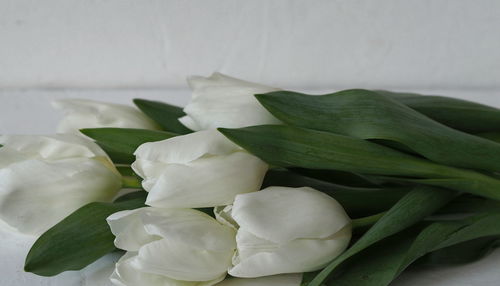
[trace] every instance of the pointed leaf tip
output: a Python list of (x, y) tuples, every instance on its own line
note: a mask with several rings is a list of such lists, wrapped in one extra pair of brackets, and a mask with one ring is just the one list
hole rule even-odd
[(145, 114), (151, 119), (161, 126), (164, 130), (172, 132), (179, 134), (187, 134), (193, 132), (183, 125), (178, 119), (186, 115), (183, 110), (183, 108), (173, 105), (162, 102), (136, 98), (137, 99), (133, 99), (134, 104)]

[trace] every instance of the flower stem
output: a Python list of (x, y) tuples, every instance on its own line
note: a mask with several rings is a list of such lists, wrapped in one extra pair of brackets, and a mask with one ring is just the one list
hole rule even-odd
[(118, 165), (116, 167), (119, 172), (122, 176), (122, 187), (124, 188), (135, 189), (139, 189), (143, 186), (141, 186), (141, 182), (137, 175), (135, 173), (130, 166), (124, 165)]
[(141, 184), (141, 183), (138, 178), (134, 177), (126, 176), (122, 176), (122, 187), (125, 188), (135, 189), (139, 189), (142, 187)]

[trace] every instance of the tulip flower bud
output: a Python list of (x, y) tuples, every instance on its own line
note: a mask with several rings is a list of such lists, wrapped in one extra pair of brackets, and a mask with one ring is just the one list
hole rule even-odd
[(75, 210), (88, 203), (96, 201), (111, 201), (121, 186), (121, 177), (103, 150), (93, 142), (80, 136), (67, 134), (61, 134), (50, 136), (21, 135), (5, 136), (0, 136), (0, 144), (4, 145), (0, 150), (0, 219), (19, 231), (28, 234), (40, 234), (57, 223)]
[(266, 93), (279, 90), (274, 88), (233, 78), (219, 73), (214, 73), (208, 78), (197, 76), (188, 77), (188, 82), (193, 92), (190, 103), (183, 109), (187, 115), (178, 120), (192, 130), (196, 131), (200, 130), (215, 129), (220, 127), (231, 128), (237, 128), (256, 125), (271, 124), (279, 124), (281, 122), (269, 113), (257, 100), (254, 96), (255, 94)]
[(300, 286), (302, 281), (302, 274), (285, 274), (279, 275), (270, 276), (255, 278), (228, 278), (215, 286)]
[(237, 229), (237, 252), (233, 259), (233, 267), (229, 270), (229, 274), (236, 277), (251, 278), (286, 273), (298, 273), (318, 270), (344, 251), (348, 245), (351, 235), (351, 224), (349, 218), (340, 204), (330, 196), (308, 187), (299, 188), (277, 187), (269, 187), (261, 191), (248, 194), (242, 194), (235, 197), (234, 205), (226, 207), (222, 210), (216, 209), (218, 220)]
[(162, 141), (145, 143), (135, 151), (136, 161), (131, 165), (135, 172), (144, 179), (142, 183), (144, 189), (149, 192), (146, 203), (154, 207), (196, 208), (217, 206), (231, 204), (237, 194), (259, 191), (264, 176), (268, 168), (267, 164), (258, 158), (248, 153), (227, 139), (216, 130), (206, 130), (172, 138)]
[(116, 285), (125, 286), (147, 285), (152, 286), (176, 285), (193, 286), (208, 286), (213, 285), (223, 280), (231, 263), (231, 259), (235, 249), (235, 231), (231, 228), (223, 225), (204, 213), (191, 209), (163, 209), (147, 207), (139, 209), (119, 212), (110, 216), (107, 220), (112, 232), (116, 236), (115, 243), (116, 247), (129, 251), (118, 262), (110, 280)]
[(125, 105), (108, 103), (96, 101), (79, 99), (63, 99), (52, 102), (53, 107), (64, 112), (65, 116), (59, 125), (57, 131), (60, 133), (66, 133), (81, 134), (78, 129), (89, 128), (101, 128), (106, 127), (131, 128), (159, 130), (159, 126), (155, 123), (139, 110), (130, 106)]

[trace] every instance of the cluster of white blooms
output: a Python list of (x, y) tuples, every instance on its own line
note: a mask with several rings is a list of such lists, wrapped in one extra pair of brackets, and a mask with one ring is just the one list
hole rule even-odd
[[(351, 237), (351, 222), (344, 210), (333, 198), (311, 188), (269, 187), (261, 190), (262, 183), (269, 166), (230, 141), (217, 131), (218, 127), (235, 128), (265, 124), (281, 124), (257, 102), (254, 94), (270, 92), (278, 89), (242, 81), (216, 73), (207, 78), (191, 77), (188, 82), (193, 90), (192, 100), (184, 110), (186, 115), (179, 120), (194, 132), (162, 141), (145, 143), (136, 150), (132, 169), (143, 179), (142, 186), (148, 193), (146, 203), (148, 207), (118, 212), (106, 219), (115, 238), (115, 246), (127, 252), (116, 265), (110, 281), (119, 286), (242, 286), (246, 285), (297, 286), (302, 282), (302, 273), (320, 269), (346, 249)], [(80, 135), (61, 134), (52, 136), (4, 136), (0, 137), (0, 210), (0, 218), (20, 231), (35, 234), (41, 233), (84, 204), (95, 201), (112, 201), (121, 186), (121, 177), (106, 154), (94, 142)], [(65, 110), (65, 117), (59, 128), (60, 133), (77, 133), (79, 128), (114, 127), (157, 129), (157, 125), (136, 109), (125, 106), (81, 100), (57, 101), (54, 107)], [(205, 213), (195, 208), (214, 208), (212, 213)], [(234, 277), (225, 279), (228, 273)]]
[[(235, 128), (263, 124), (275, 124), (280, 123), (260, 105), (253, 95), (277, 90), (217, 74), (208, 78), (193, 77), (188, 80), (193, 90), (192, 100), (184, 110), (187, 115), (179, 120), (195, 132), (162, 141), (143, 144), (135, 151), (136, 159), (132, 166), (135, 172), (143, 178), (142, 187), (149, 192), (146, 203), (150, 208), (120, 212), (109, 217), (108, 221), (116, 237), (116, 246), (127, 251), (116, 267), (112, 280), (116, 285), (128, 286), (143, 285), (188, 285), (205, 286), (214, 285), (223, 280), (227, 273), (236, 278), (226, 280), (219, 285), (300, 285), (301, 279), (300, 273), (318, 270), (346, 249), (351, 236), (351, 221), (341, 206), (332, 198), (311, 188), (270, 187), (260, 190), (263, 179), (268, 168), (267, 164), (234, 144), (217, 131), (218, 126)], [(216, 219), (190, 208), (203, 208), (214, 207)]]

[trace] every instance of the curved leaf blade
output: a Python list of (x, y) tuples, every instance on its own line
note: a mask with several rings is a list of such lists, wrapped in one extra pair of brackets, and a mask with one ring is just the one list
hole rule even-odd
[[(360, 253), (347, 262), (342, 271), (338, 271), (333, 278), (328, 281), (327, 285), (336, 286), (352, 285), (363, 286), (387, 286), (412, 263), (426, 254), (452, 246), (457, 246), (465, 242), (472, 242), (480, 238), (489, 238), (500, 235), (500, 211), (488, 213), (484, 213), (460, 220), (434, 222), (429, 224), (422, 229), (414, 229), (394, 236)], [(478, 256), (472, 254), (469, 258), (470, 259)]]
[(405, 105), (443, 124), (455, 129), (470, 133), (476, 133), (500, 131), (500, 109), (470, 101), (450, 97), (430, 95), (423, 95), (412, 93), (404, 93), (381, 90), (375, 90), (375, 92), (388, 96)]
[(316, 169), (336, 170), (362, 174), (392, 176), (391, 180), (406, 182), (417, 183), (449, 188), (490, 198), (500, 201), (500, 180), (474, 171), (455, 168), (441, 165), (397, 151), (387, 147), (361, 139), (331, 133), (281, 125), (265, 125), (234, 129), (219, 129), (226, 137), (258, 157), (272, 165), (286, 168), (293, 167)]
[(266, 94), (255, 95), (261, 104), (277, 118), (290, 125), (335, 133), (362, 139), (372, 139), (393, 141), (403, 145), (433, 161), (452, 166), (493, 171), (500, 171), (500, 144), (450, 128), (433, 120), (401, 103), (388, 97), (369, 90), (355, 89), (319, 96), (314, 96), (286, 91), (278, 91)]
[(186, 115), (182, 109), (182, 108), (176, 106), (161, 102), (142, 99), (134, 99), (133, 101), (138, 108), (149, 117), (158, 124), (166, 131), (173, 132), (179, 134), (187, 134), (193, 132), (187, 128), (177, 120)]
[(426, 255), (417, 261), (418, 265), (421, 265), (429, 267), (448, 265), (455, 265), (468, 263), (476, 261), (484, 257), (496, 248), (500, 247), (500, 236), (486, 236), (461, 243), (437, 250)]
[(331, 274), (340, 264), (356, 254), (376, 243), (413, 225), (433, 213), (446, 204), (457, 194), (453, 191), (443, 190), (438, 191), (429, 187), (416, 187), (399, 201), (373, 226), (356, 242), (345, 252), (336, 258), (319, 273), (309, 284), (311, 286), (319, 286), (328, 279)]
[(105, 218), (114, 213), (123, 210), (133, 209), (145, 206), (145, 192), (131, 194), (123, 197), (114, 203), (102, 203), (96, 202), (88, 204), (77, 210), (43, 234), (33, 245), (26, 258), (24, 270), (42, 276), (53, 276), (65, 271), (72, 270), (80, 270), (106, 254), (115, 250), (114, 241), (114, 236), (111, 232)]

